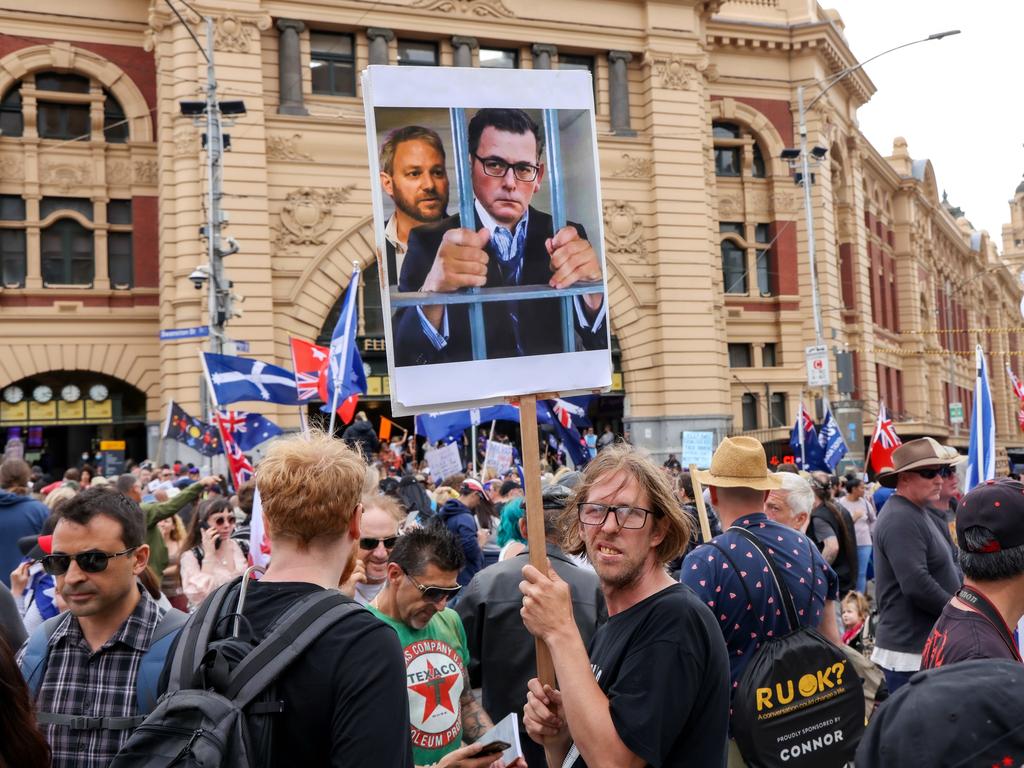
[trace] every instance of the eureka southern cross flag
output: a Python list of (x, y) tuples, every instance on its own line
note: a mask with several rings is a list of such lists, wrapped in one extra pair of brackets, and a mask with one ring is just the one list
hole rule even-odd
[(217, 406), (242, 401), (259, 401), (276, 403), (284, 405), (297, 405), (301, 403), (293, 374), (286, 369), (266, 363), (261, 360), (203, 352), (201, 357)]

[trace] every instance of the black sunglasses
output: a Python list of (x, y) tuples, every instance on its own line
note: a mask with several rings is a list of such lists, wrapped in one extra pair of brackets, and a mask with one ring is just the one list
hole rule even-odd
[(938, 476), (946, 476), (944, 472), (946, 468), (924, 468), (912, 470), (911, 471), (924, 479), (930, 480), (935, 478)]
[(100, 551), (86, 551), (75, 555), (59, 554), (46, 555), (40, 559), (44, 569), (49, 575), (58, 576), (66, 574), (70, 567), (71, 561), (75, 561), (81, 570), (87, 573), (98, 573), (105, 570), (110, 559), (128, 554), (134, 551), (138, 547), (131, 547), (113, 554)]
[(397, 535), (385, 538), (359, 538), (359, 544), (360, 548), (366, 550), (375, 550), (382, 541), (385, 547), (388, 551), (393, 548), (398, 539)]
[(410, 581), (420, 592), (423, 599), (431, 603), (436, 604), (445, 599), (452, 600), (461, 590), (463, 586), (459, 585), (452, 587), (426, 586), (421, 584), (403, 569), (403, 572)]

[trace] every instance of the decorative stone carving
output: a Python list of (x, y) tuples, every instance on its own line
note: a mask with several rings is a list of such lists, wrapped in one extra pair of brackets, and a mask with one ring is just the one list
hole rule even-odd
[(249, 52), (250, 44), (258, 40), (260, 31), (268, 30), (271, 25), (271, 17), (266, 14), (256, 17), (241, 17), (234, 14), (225, 14), (216, 20), (214, 31), (214, 46), (216, 50), (243, 53)]
[(414, 0), (410, 7), (448, 14), (459, 13), (480, 18), (510, 18), (516, 15), (500, 0)]
[(649, 178), (652, 174), (652, 162), (651, 158), (632, 156), (628, 153), (623, 153), (624, 166), (612, 174), (614, 177), (637, 178)]
[(702, 76), (709, 81), (717, 80), (719, 76), (717, 66), (711, 64), (707, 58), (697, 61), (688, 60), (678, 55), (667, 53), (660, 53), (648, 51), (645, 56), (645, 61), (652, 66), (654, 75), (660, 80), (660, 87), (672, 90), (691, 90)]
[(21, 157), (14, 155), (0, 156), (0, 178), (12, 181), (20, 181), (24, 179), (24, 167)]
[(142, 160), (135, 161), (133, 179), (135, 183), (147, 185), (156, 185), (158, 178), (158, 164), (156, 160)]
[(194, 155), (198, 153), (198, 131), (194, 128), (188, 128), (174, 132), (175, 156), (183, 156)]
[(300, 188), (289, 193), (280, 214), (282, 228), (278, 234), (276, 245), (280, 246), (297, 245), (324, 245), (323, 235), (330, 230), (334, 220), (333, 205), (347, 201), (356, 184), (352, 184), (345, 187), (325, 189)]
[(735, 215), (742, 212), (742, 205), (739, 200), (734, 197), (726, 195), (723, 195), (718, 198), (718, 209), (720, 218), (724, 219), (733, 217)]
[(746, 208), (749, 215), (762, 218), (771, 216), (771, 197), (768, 191), (756, 190), (747, 191), (746, 200)]
[(42, 165), (39, 179), (45, 184), (51, 184), (57, 186), (61, 191), (66, 193), (86, 185), (91, 182), (91, 170), (88, 162), (49, 162)]
[(610, 254), (623, 255), (629, 261), (637, 263), (648, 261), (648, 255), (644, 238), (642, 218), (631, 204), (622, 200), (604, 202), (603, 211), (605, 230), (605, 240)]
[(131, 164), (127, 161), (116, 160), (118, 161), (108, 162), (105, 170), (107, 183), (112, 185), (125, 186), (129, 185), (132, 180)]
[(312, 156), (298, 149), (298, 143), (302, 138), (302, 134), (296, 133), (290, 136), (268, 134), (267, 139), (267, 156), (272, 160), (314, 161)]

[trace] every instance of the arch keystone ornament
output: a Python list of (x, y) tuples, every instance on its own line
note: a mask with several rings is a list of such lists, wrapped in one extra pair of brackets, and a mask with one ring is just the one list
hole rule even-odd
[(271, 27), (271, 18), (267, 13), (256, 17), (243, 17), (233, 14), (226, 14), (217, 18), (214, 30), (214, 45), (215, 49), (229, 52), (248, 53), (250, 44), (258, 40), (260, 31), (265, 31)]
[(282, 229), (279, 235), (280, 245), (324, 245), (323, 237), (330, 229), (334, 222), (333, 205), (346, 201), (357, 185), (352, 184), (344, 187), (326, 189), (300, 188), (289, 193), (280, 214)]
[(646, 263), (648, 259), (646, 244), (643, 237), (643, 222), (635, 208), (628, 202), (621, 200), (604, 203), (603, 208), (605, 228), (605, 238), (609, 253), (622, 254), (628, 261), (636, 263)]

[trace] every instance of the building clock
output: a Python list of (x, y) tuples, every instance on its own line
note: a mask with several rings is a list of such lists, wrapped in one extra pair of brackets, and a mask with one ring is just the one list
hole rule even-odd
[(41, 403), (47, 403), (51, 401), (53, 397), (53, 391), (48, 385), (40, 385), (35, 387), (32, 393), (32, 396), (35, 401)]
[(93, 384), (89, 390), (89, 397), (96, 402), (101, 402), (107, 399), (109, 394), (108, 388), (102, 384)]
[(15, 385), (7, 386), (3, 391), (3, 399), (8, 403), (12, 405), (20, 403), (24, 398), (24, 391), (19, 387)]
[(73, 384), (68, 384), (61, 389), (61, 397), (65, 402), (73, 403), (79, 400), (81, 396), (81, 391), (79, 387)]

